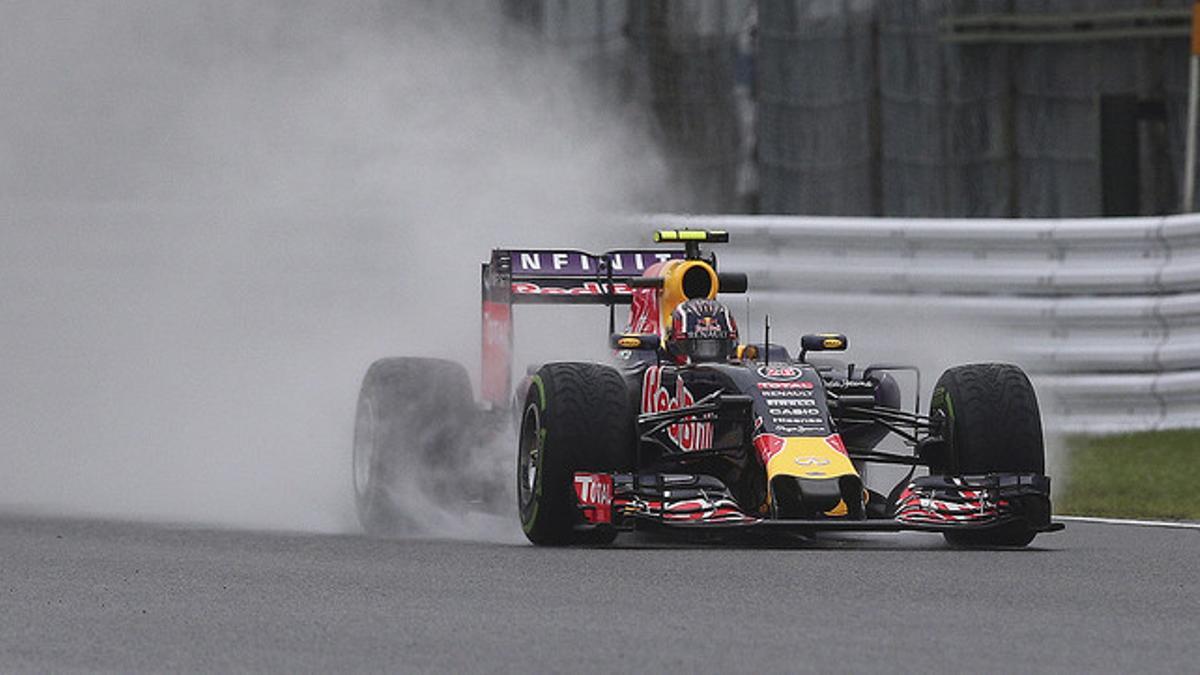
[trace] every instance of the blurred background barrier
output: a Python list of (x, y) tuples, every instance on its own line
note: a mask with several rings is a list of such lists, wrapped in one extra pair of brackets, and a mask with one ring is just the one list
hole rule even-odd
[(773, 216), (699, 216), (657, 215), (634, 219), (639, 233), (650, 227), (729, 229), (733, 244), (717, 252), (726, 268), (749, 273), (755, 299), (770, 306), (827, 315), (850, 307), (862, 314), (912, 315), (917, 321), (936, 315), (1001, 332), (1004, 357), (1022, 364), (1032, 374), (1043, 399), (1049, 425), (1061, 431), (1101, 433), (1200, 426), (1200, 215), (1143, 218), (1038, 220), (946, 219), (886, 219)]
[(1183, 182), (1191, 0), (501, 0), (508, 36), (540, 43), (595, 82), (605, 103), (632, 111), (662, 148), (677, 185), (660, 209), (698, 213), (757, 213), (907, 217), (1038, 217), (1152, 216), (1177, 210)]
[[(910, 315), (955, 336), (954, 346), (980, 344), (980, 349), (944, 354), (945, 343), (911, 355), (931, 370), (945, 366), (938, 358), (1007, 358), (1022, 364), (1035, 376), (1053, 427), (1098, 432), (1200, 426), (1200, 219), (1170, 216), (1182, 203), (1192, 1), (1172, 0), (501, 0), (506, 36), (543, 45), (598, 85), (600, 99), (629, 115), (661, 146), (673, 188), (641, 211), (772, 215), (655, 219), (654, 225), (718, 226), (736, 231), (727, 258), (756, 281), (755, 301), (776, 315), (848, 325), (864, 336), (911, 329)], [(931, 329), (897, 334), (896, 343), (939, 337)], [(871, 310), (876, 322), (857, 325), (860, 307)]]

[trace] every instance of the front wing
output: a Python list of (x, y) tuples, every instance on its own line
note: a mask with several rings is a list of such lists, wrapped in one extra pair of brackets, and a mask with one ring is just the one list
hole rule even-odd
[(724, 484), (713, 476), (690, 474), (575, 473), (575, 491), (580, 514), (579, 529), (607, 528), (632, 529), (645, 525), (692, 531), (755, 531), (802, 534), (824, 531), (861, 531), (892, 532), (906, 530), (936, 532), (991, 529), (1020, 521), (1037, 533), (1062, 529), (1063, 525), (1050, 522), (1049, 478), (1035, 474), (995, 474), (953, 477), (930, 476), (910, 480), (890, 508), (888, 517), (857, 520), (833, 517), (818, 519), (781, 519), (765, 514), (743, 512)]

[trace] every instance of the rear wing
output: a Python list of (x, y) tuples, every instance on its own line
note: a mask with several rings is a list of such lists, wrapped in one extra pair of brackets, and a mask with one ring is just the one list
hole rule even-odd
[(595, 254), (573, 249), (496, 249), (482, 266), (482, 350), (481, 399), (493, 408), (507, 408), (511, 392), (512, 328), (512, 306), (516, 304), (591, 304), (609, 306), (610, 333), (613, 328), (615, 305), (630, 304), (632, 296), (631, 280), (640, 277), (652, 266), (669, 260), (686, 258), (686, 250), (666, 250), (659, 249), (621, 249)]
[(596, 254), (569, 249), (508, 250), (496, 249), (482, 270), (484, 299), (515, 304), (538, 303), (613, 304), (629, 304), (631, 295), (629, 280), (639, 277), (654, 264), (674, 259), (684, 259), (684, 251), (673, 251), (637, 249), (617, 250)]

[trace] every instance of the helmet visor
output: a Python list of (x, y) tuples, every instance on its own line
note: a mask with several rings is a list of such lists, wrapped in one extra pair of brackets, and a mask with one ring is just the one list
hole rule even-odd
[(704, 338), (706, 339), (690, 339), (685, 341), (685, 349), (690, 357), (696, 361), (715, 361), (728, 359), (730, 352), (730, 340), (726, 339)]

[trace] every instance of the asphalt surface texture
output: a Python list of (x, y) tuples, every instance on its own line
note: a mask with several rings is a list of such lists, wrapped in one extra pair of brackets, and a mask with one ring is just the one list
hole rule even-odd
[(654, 540), (601, 549), (540, 549), (525, 545), (212, 530), (117, 522), (2, 516), (0, 522), (0, 671), (80, 671), (703, 672), (1054, 671), (1058, 672), (1197, 671), (1200, 656), (1200, 531), (1073, 523), (1063, 532), (1040, 536), (1028, 550), (963, 551), (946, 548), (939, 536), (918, 534), (860, 535), (771, 548), (677, 545)]

